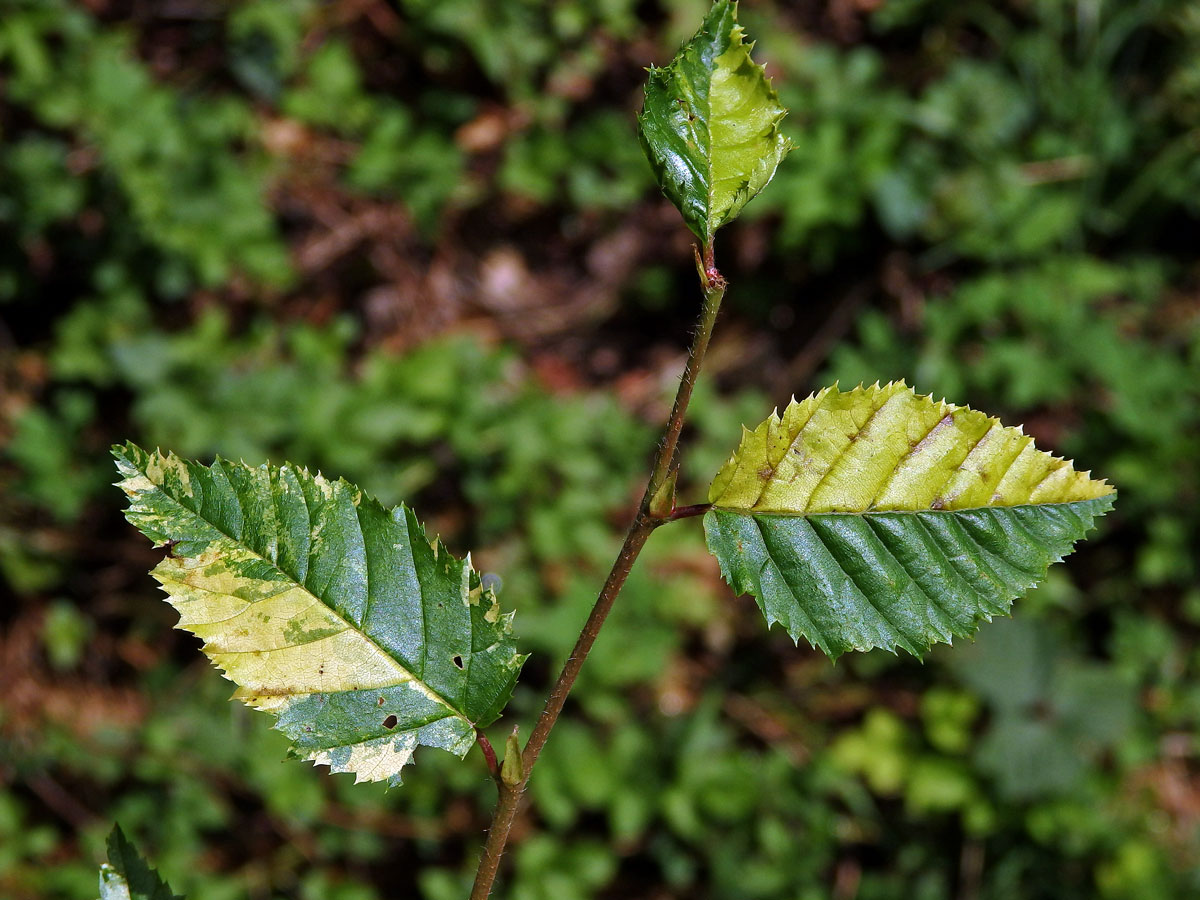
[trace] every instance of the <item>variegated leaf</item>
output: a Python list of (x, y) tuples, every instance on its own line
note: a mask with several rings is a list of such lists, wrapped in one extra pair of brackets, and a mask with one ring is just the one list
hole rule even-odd
[(291, 466), (249, 466), (218, 459), (211, 467), (127, 445), (113, 449), (130, 505), (126, 518), (157, 544), (171, 548), (153, 573), (180, 614), (179, 626), (202, 638), (206, 655), (239, 687), (234, 697), (274, 715), (299, 756), (366, 780), (400, 781), (400, 773), (418, 745), (438, 747), (463, 756), (475, 741), (477, 727), (493, 722), (508, 700), (525, 657), (516, 651), (511, 636), (511, 618), (469, 564), (452, 556), (438, 540), (430, 541), (412, 511), (403, 505), (388, 510), (344, 480), (333, 481)]
[(1062, 460), (1037, 449), (1030, 437), (982, 413), (919, 396), (901, 382), (841, 392), (835, 386), (790, 406), (744, 434), (740, 447), (719, 472), (710, 489), (711, 510), (704, 515), (708, 544), (734, 590), (754, 595), (771, 625), (780, 621), (797, 642), (802, 636), (834, 658), (847, 650), (900, 647), (918, 656), (933, 643), (974, 633), (980, 621), (1009, 611), (1012, 601), (1032, 587), (1113, 505), (1115, 490)]

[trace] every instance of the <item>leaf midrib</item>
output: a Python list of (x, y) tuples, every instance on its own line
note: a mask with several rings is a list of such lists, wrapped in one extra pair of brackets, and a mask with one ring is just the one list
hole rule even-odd
[(952, 515), (985, 510), (1016, 510), (1025, 508), (1037, 510), (1049, 507), (1068, 506), (1096, 503), (1109, 498), (1115, 498), (1117, 492), (1115, 490), (1098, 497), (1067, 501), (1058, 501), (1042, 503), (1000, 504), (944, 509), (923, 508), (919, 509), (884, 509), (805, 511), (783, 510), (767, 510), (745, 507), (732, 507), (713, 504), (709, 510), (754, 517), (767, 516), (786, 518), (808, 518), (816, 516), (860, 516), (932, 514), (941, 515)]

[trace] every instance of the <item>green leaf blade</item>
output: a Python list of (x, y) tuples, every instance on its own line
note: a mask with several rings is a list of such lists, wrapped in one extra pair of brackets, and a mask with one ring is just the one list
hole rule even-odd
[(114, 827), (107, 839), (107, 863), (101, 866), (99, 877), (100, 900), (185, 900), (182, 896), (173, 894), (169, 886), (135, 849), (118, 826)]
[(234, 697), (277, 716), (276, 727), (288, 735), (298, 756), (356, 775), (356, 780), (386, 780), (394, 784), (418, 745), (438, 747), (463, 756), (474, 742), (476, 729), (495, 719), (507, 701), (525, 658), (516, 652), (511, 637), (511, 614), (502, 614), (493, 592), (485, 590), (469, 562), (455, 559), (439, 541), (429, 541), (414, 513), (402, 505), (389, 511), (345, 481), (334, 482), (291, 466), (254, 468), (219, 460), (209, 467), (158, 453), (148, 453), (131, 444), (113, 449), (130, 503), (127, 518), (157, 544), (168, 544), (172, 550), (153, 572), (181, 617), (178, 625), (205, 640), (204, 653), (239, 687)]
[(805, 638), (833, 658), (849, 650), (902, 649), (919, 656), (935, 643), (973, 634), (981, 622), (1009, 612), (1012, 602), (1036, 584), (1052, 563), (1060, 561), (1114, 503), (1115, 491), (1034, 447), (1030, 438), (976, 411), (933, 401), (899, 383), (844, 392), (831, 388), (791, 406), (744, 435), (741, 446), (714, 480), (704, 524), (709, 548), (718, 559), (724, 577), (738, 593), (753, 594), (770, 625), (780, 622), (795, 641)]
[(638, 118), (640, 141), (663, 191), (679, 209), (689, 227), (707, 247), (717, 230), (738, 215), (745, 204), (765, 187), (792, 146), (778, 127), (786, 113), (761, 66), (752, 63), (749, 44), (736, 20), (737, 4), (728, 0), (717, 0), (696, 35), (684, 45), (669, 66), (650, 68), (643, 109)]

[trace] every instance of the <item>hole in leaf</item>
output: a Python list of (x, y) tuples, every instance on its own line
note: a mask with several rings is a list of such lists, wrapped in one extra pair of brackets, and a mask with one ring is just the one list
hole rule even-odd
[(452, 661), (457, 668), (462, 669), (464, 668), (463, 658), (459, 655), (455, 655), (452, 659)]
[(397, 726), (398, 721), (397, 716), (393, 714), (388, 716), (382, 723), (385, 728), (391, 729)]
[(381, 707), (385, 704), (385, 700), (383, 696), (379, 696), (377, 701), (377, 705)]

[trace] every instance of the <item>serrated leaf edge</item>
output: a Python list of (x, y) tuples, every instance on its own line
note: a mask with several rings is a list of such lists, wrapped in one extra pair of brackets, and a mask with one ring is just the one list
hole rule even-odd
[[(776, 406), (770, 415), (752, 430), (743, 424), (738, 446), (721, 466), (710, 485), (708, 500), (713, 506), (733, 512), (751, 512), (755, 514), (799, 515), (833, 512), (833, 510), (803, 511), (722, 505), (720, 499), (737, 469), (739, 460), (744, 456), (750, 442), (759, 437), (762, 432), (770, 433), (781, 427), (788, 411), (811, 400), (818, 404), (831, 392), (850, 393), (870, 390), (909, 389), (916, 400), (924, 400), (952, 411), (983, 417), (990, 427), (998, 427), (1026, 437), (1022, 424), (1010, 426), (1004, 425), (999, 418), (975, 409), (969, 405), (952, 404), (944, 398), (936, 401), (932, 394), (920, 394), (910, 388), (903, 378), (883, 384), (878, 380), (869, 386), (862, 382), (848, 391), (841, 391), (839, 381), (811, 393), (801, 401), (794, 394), (784, 408), (784, 416)], [(1117, 490), (1105, 479), (1092, 478), (1091, 470), (1075, 469), (1074, 461), (1041, 449), (1029, 438), (1031, 446), (1039, 453), (1081, 475), (1098, 488), (1108, 488), (1101, 496), (1115, 496)], [(850, 514), (877, 511), (872, 507), (862, 510), (835, 510), (839, 514)], [(923, 509), (887, 509), (888, 512), (919, 512)], [(789, 443), (791, 447), (800, 439), (804, 425)], [(977, 507), (958, 507), (958, 509), (981, 508), (999, 504), (981, 504)], [(882, 492), (882, 488), (875, 493), (877, 498)], [(1012, 504), (1017, 505), (1039, 505), (1035, 504)]]
[[(834, 660), (849, 651), (865, 652), (874, 649), (883, 649), (895, 654), (899, 647), (919, 659), (938, 643), (952, 644), (954, 637), (972, 638), (984, 622), (991, 622), (995, 615), (1010, 616), (1013, 603), (1043, 581), (1050, 566), (1062, 561), (1085, 536), (1096, 527), (1096, 520), (1111, 510), (1116, 498), (1116, 491), (1101, 497), (1062, 504), (1028, 504), (1006, 507), (982, 507), (969, 510), (898, 510), (852, 513), (816, 513), (803, 515), (753, 512), (715, 507), (703, 518), (709, 552), (717, 559), (722, 578), (738, 596), (754, 596), (770, 628), (779, 623), (797, 645), (802, 638)], [(1007, 596), (991, 600), (997, 607), (994, 611), (982, 610), (973, 614), (969, 624), (960, 629), (951, 628), (948, 633), (937, 635), (919, 646), (901, 638), (890, 643), (852, 644), (844, 648), (833, 646), (826, 635), (809, 620), (810, 628), (796, 627), (771, 613), (762, 598), (731, 569), (724, 556), (712, 546), (710, 516), (715, 512), (754, 520), (761, 530), (758, 519), (822, 519), (924, 516), (955, 517), (978, 511), (1016, 511), (1023, 508), (1040, 511), (1058, 506), (1080, 507), (1094, 505), (1096, 509), (1080, 512), (1087, 520), (1063, 553), (1052, 553), (1047, 563), (1036, 572), (1022, 569), (1028, 577), (1026, 581), (1006, 590)], [(911, 581), (930, 602), (946, 611), (939, 600), (926, 591), (898, 557), (892, 555)], [(897, 633), (902, 633), (866, 591), (859, 589), (859, 593)], [(802, 613), (804, 608), (802, 599), (786, 578), (782, 579)], [(779, 570), (780, 565), (767, 547), (764, 537), (763, 544), (770, 562)], [(853, 584), (854, 578), (839, 561), (840, 572)], [(818, 535), (830, 557), (837, 560), (827, 541)], [(1004, 560), (1006, 567), (1017, 568), (1011, 561)], [(990, 551), (976, 543), (980, 550), (990, 555)]]

